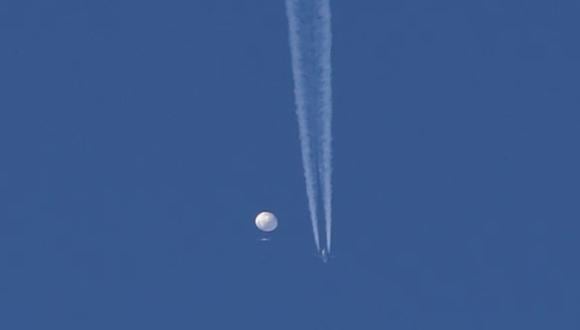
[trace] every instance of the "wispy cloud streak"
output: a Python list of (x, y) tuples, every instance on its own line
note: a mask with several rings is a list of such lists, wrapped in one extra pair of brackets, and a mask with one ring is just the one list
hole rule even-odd
[(325, 233), (326, 249), (329, 254), (331, 248), (332, 204), (332, 140), (331, 133), (332, 111), (331, 76), (331, 17), (329, 0), (286, 0), (286, 6), (289, 25), (289, 32), (295, 92), (296, 110), (298, 119), (299, 129), (308, 203), (316, 248), (320, 252), (319, 218), (323, 218), (325, 222)]

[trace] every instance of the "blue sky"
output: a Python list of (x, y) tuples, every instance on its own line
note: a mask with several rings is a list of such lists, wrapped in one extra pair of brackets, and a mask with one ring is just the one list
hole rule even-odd
[[(573, 1), (333, 1), (334, 170), (334, 258), (326, 266), (316, 258), (308, 216), (294, 105), (284, 1), (6, 1), (0, 5), (0, 329), (578, 329), (580, 325), (579, 244), (579, 200), (580, 82), (579, 5)], [(252, 219), (262, 208), (274, 211), (280, 219), (280, 228), (266, 244), (260, 241)]]

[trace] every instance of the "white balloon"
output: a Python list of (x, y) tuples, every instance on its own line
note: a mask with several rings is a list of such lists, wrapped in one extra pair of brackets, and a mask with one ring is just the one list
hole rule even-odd
[(264, 211), (258, 214), (255, 219), (255, 223), (258, 229), (265, 232), (269, 232), (273, 231), (277, 228), (278, 224), (278, 221), (276, 217), (273, 213)]

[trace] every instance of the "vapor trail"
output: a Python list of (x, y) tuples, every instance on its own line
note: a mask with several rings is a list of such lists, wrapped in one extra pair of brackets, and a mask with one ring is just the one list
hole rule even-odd
[[(286, 0), (286, 5), (288, 20), (296, 105), (308, 202), (316, 248), (320, 252), (320, 241), (318, 220), (319, 215), (324, 218), (326, 235), (326, 250), (330, 253), (331, 243), (332, 208), (331, 125), (332, 114), (331, 77), (331, 17), (329, 0)], [(323, 204), (319, 208), (319, 201)]]

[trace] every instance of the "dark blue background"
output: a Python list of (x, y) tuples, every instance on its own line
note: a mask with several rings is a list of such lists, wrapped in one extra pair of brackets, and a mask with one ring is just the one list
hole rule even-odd
[[(0, 1), (0, 329), (580, 329), (579, 205), (580, 77), (580, 6), (577, 1), (337, 1), (333, 0), (334, 174), (335, 201), (334, 258), (325, 266), (315, 256), (308, 217), (293, 97), (284, 1), (41, 1)], [(260, 242), (252, 218), (263, 208), (278, 214), (281, 226), (268, 243)]]

